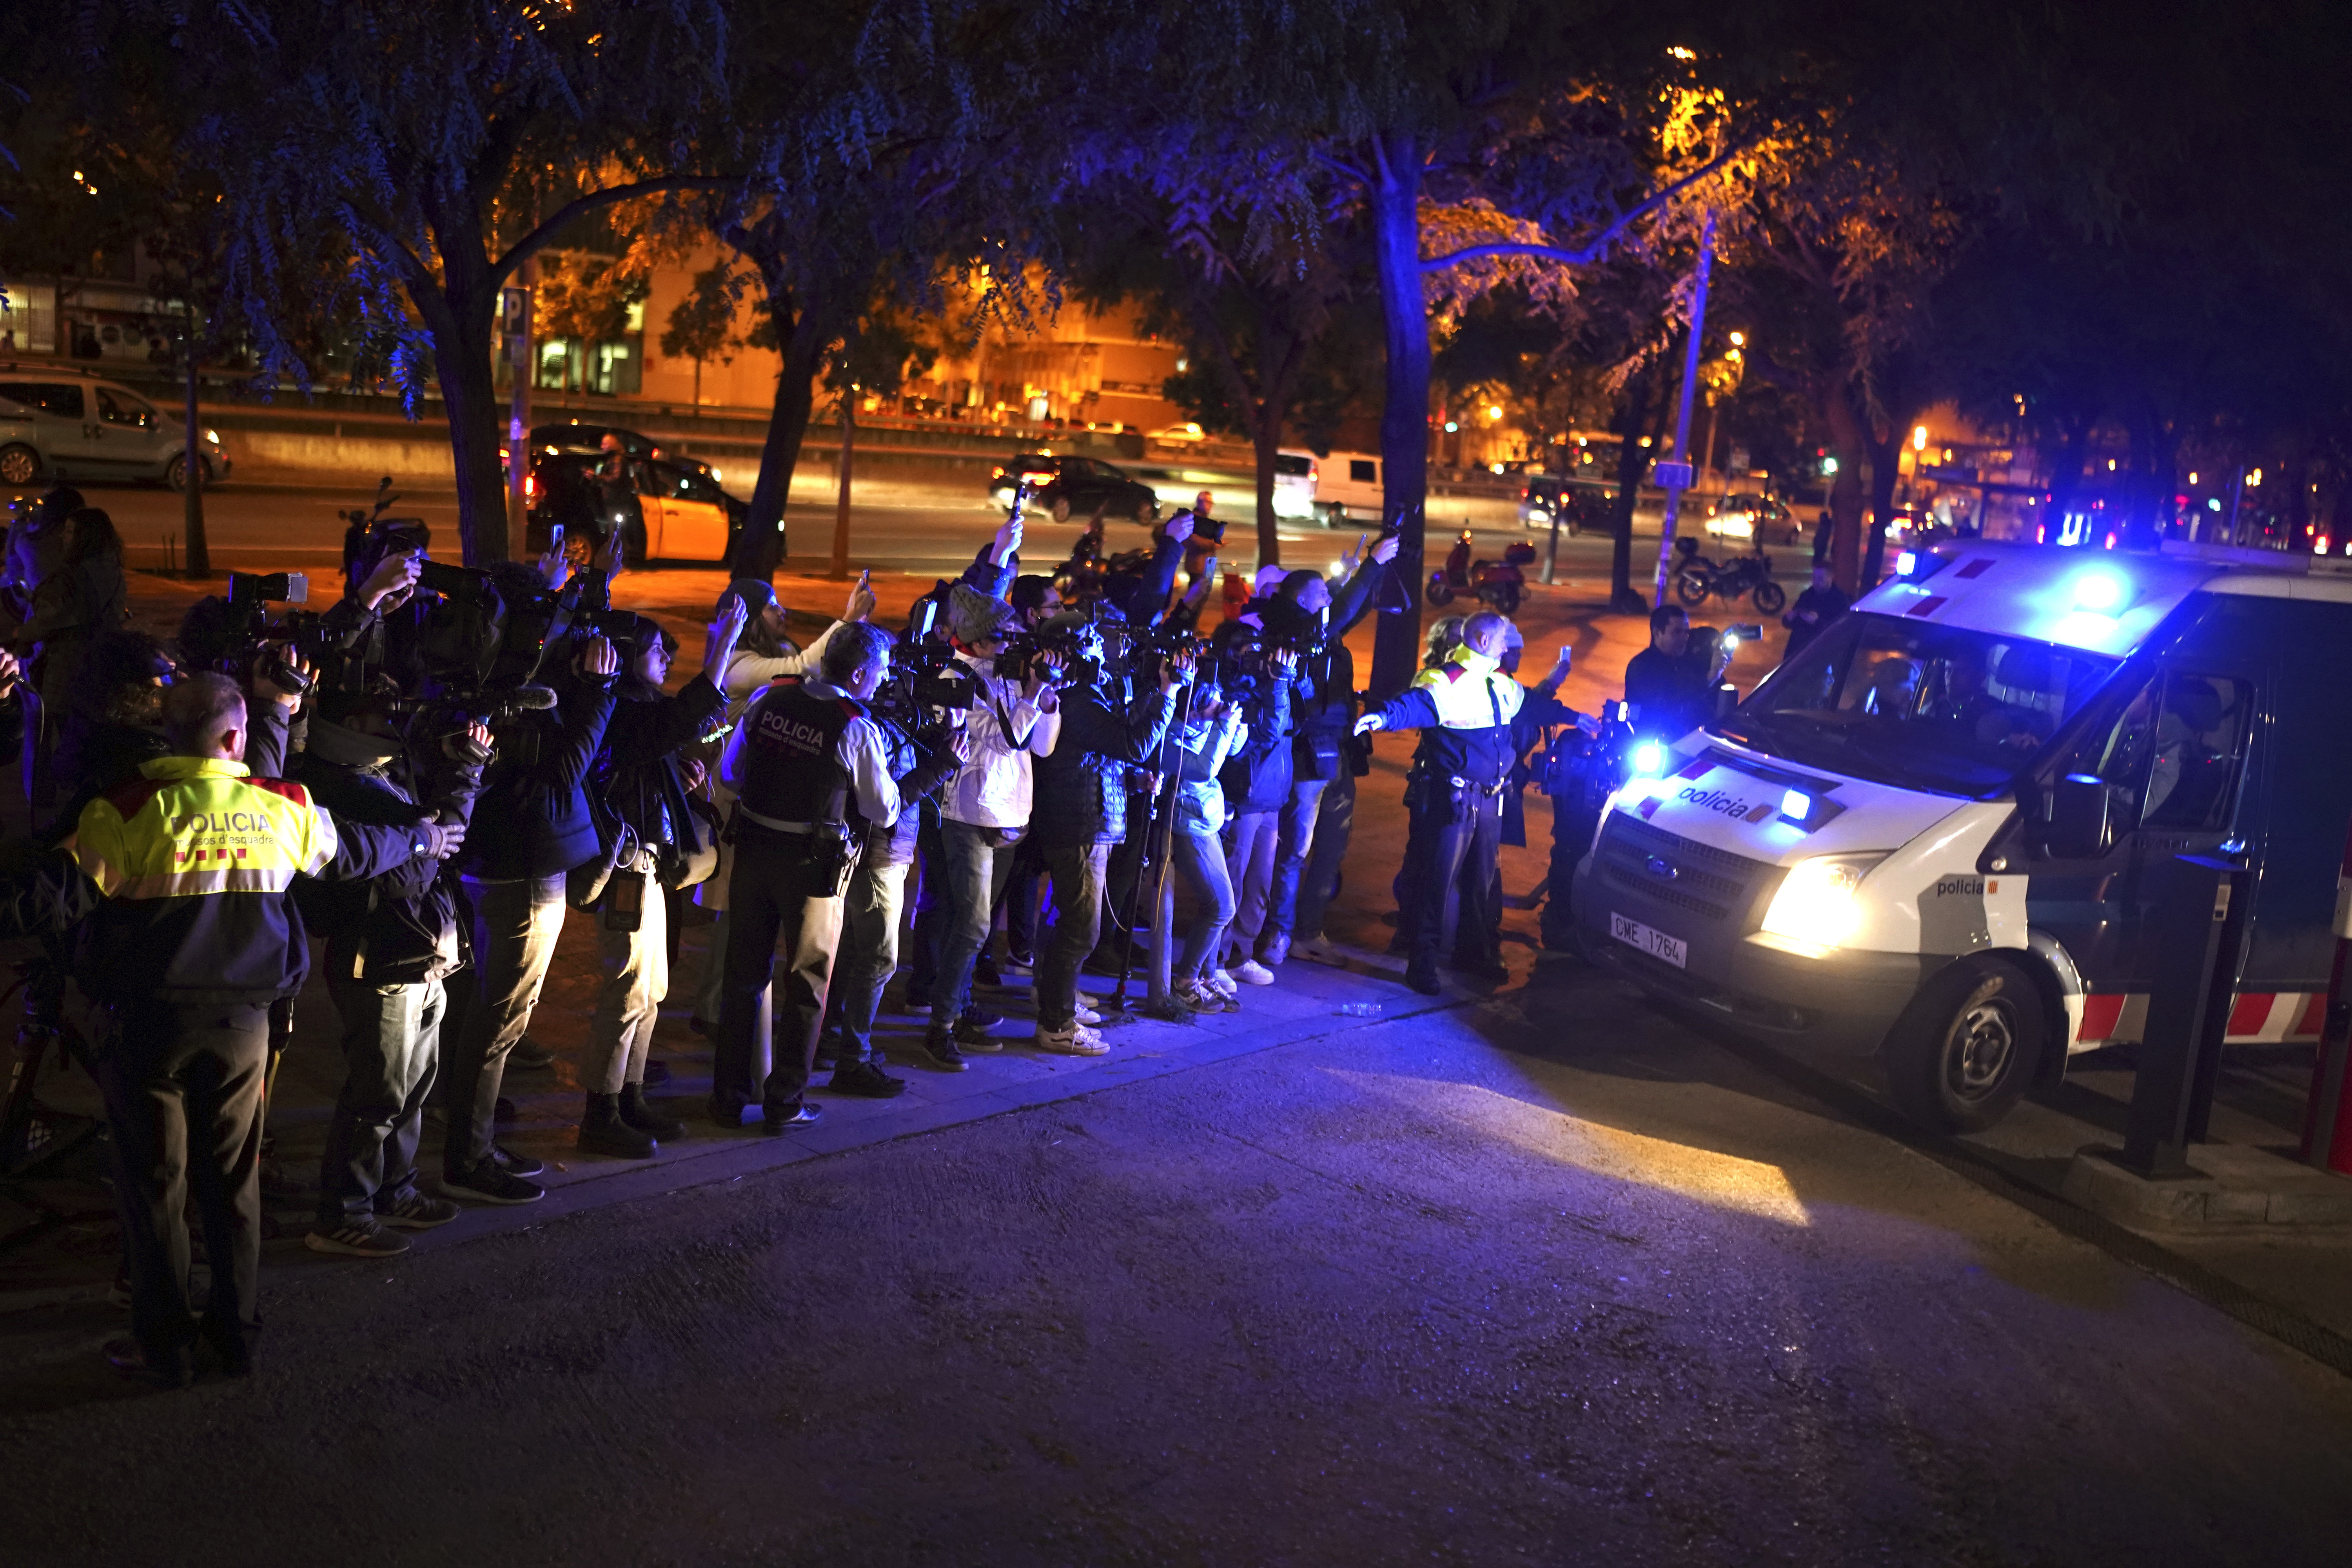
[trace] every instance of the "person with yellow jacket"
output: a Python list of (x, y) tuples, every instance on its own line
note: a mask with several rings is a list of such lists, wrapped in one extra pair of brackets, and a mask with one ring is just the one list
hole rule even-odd
[(1512, 626), (1502, 615), (1482, 611), (1465, 621), (1461, 644), (1441, 662), (1420, 672), (1408, 690), (1357, 721), (1355, 733), (1414, 729), (1423, 732), (1409, 777), (1406, 800), (1411, 815), (1401, 903), (1401, 934), (1408, 940), (1407, 984), (1431, 995), (1441, 990), (1436, 970), (1442, 952), (1450, 952), (1451, 966), (1487, 980), (1504, 977), (1487, 904), (1498, 856), (1503, 793), (1535, 725), (1581, 721), (1554, 696), (1570, 669), (1570, 649), (1564, 644), (1553, 670), (1531, 692), (1499, 668)]
[[(200, 1337), (232, 1376), (250, 1371), (261, 1232), (258, 1163), (270, 1003), (298, 994), (308, 975), (308, 941), (290, 892), (297, 878), (371, 879), (415, 858), (444, 858), (463, 842), (463, 825), (428, 822), (400, 827), (339, 824), (298, 784), (249, 776), (241, 761), (247, 731), (245, 699), (235, 682), (209, 671), (186, 678), (165, 692), (162, 719), (173, 752), (88, 804), (56, 856), (8, 890), (14, 924), (76, 927), (74, 980), (101, 1016), (91, 1035), (91, 1069), (102, 1091), (115, 1152), (118, 1199), (131, 1272), (134, 1346), (113, 1352), (117, 1365), (173, 1387), (189, 1382)], [(199, 1324), (192, 1322), (187, 1290), (190, 1249), (184, 1212), (192, 1184), (205, 1229), (213, 1285)]]

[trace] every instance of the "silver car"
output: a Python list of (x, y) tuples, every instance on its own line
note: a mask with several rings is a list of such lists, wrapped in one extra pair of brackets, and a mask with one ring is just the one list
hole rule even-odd
[[(49, 369), (14, 368), (0, 370), (0, 485), (23, 487), (47, 479), (157, 479), (177, 489), (185, 484), (188, 444), (186, 427), (125, 387), (73, 372)], [(215, 431), (199, 431), (198, 450), (207, 485), (227, 479), (231, 464)]]

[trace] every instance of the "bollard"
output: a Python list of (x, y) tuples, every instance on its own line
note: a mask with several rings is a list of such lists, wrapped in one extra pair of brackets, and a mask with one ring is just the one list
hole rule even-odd
[(2242, 960), (2252, 896), (2252, 872), (2239, 861), (2201, 856), (2180, 856), (2147, 868), (2159, 881), (2156, 906), (2177, 913), (2161, 943), (2158, 982), (2152, 991), (2123, 1150), (2112, 1158), (2126, 1168), (2150, 1179), (2192, 1175), (2186, 1149), (2207, 1136), (2213, 1087)]

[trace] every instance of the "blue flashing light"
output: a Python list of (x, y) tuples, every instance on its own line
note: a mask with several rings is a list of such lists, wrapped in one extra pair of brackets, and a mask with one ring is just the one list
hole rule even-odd
[(2124, 601), (2125, 586), (2120, 578), (2108, 572), (2098, 571), (2083, 574), (2074, 583), (2073, 599), (2076, 609), (2102, 615), (2111, 614)]
[(1645, 777), (1656, 777), (1664, 772), (1666, 749), (1660, 743), (1654, 741), (1638, 745), (1633, 754), (1633, 767), (1636, 773)]
[(1801, 825), (1811, 816), (1814, 804), (1812, 798), (1802, 791), (1791, 788), (1785, 793), (1781, 805), (1782, 816)]
[(1918, 557), (1915, 552), (1906, 550), (1899, 553), (1897, 561), (1897, 574), (1906, 580), (1914, 575), (1917, 563)]

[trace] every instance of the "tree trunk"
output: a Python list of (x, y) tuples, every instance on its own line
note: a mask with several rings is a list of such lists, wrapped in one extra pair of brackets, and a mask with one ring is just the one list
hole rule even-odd
[(1374, 140), (1380, 168), (1370, 188), (1370, 204), (1385, 327), (1386, 373), (1381, 434), (1384, 527), (1397, 527), (1401, 549), (1391, 566), (1406, 589), (1411, 609), (1377, 617), (1370, 691), (1381, 700), (1403, 689), (1418, 668), (1420, 659), (1431, 347), (1419, 248), (1418, 201), (1422, 181), (1422, 149), (1410, 132), (1383, 132)]
[(855, 419), (854, 393), (842, 393), (837, 480), (837, 502), (832, 549), (831, 575), (835, 581), (845, 581), (848, 575), (851, 499), (853, 477)]
[(1861, 465), (1868, 448), (1867, 435), (1854, 411), (1850, 386), (1842, 382), (1832, 384), (1818, 403), (1840, 460), (1828, 497), (1832, 525), (1831, 563), (1835, 582), (1845, 593), (1860, 595), (1861, 552), (1860, 541), (1863, 503)]
[(1874, 433), (1867, 442), (1871, 466), (1870, 523), (1860, 579), (1865, 587), (1876, 584), (1884, 574), (1885, 542), (1892, 514), (1906, 422), (1892, 422), (1887, 437), (1880, 439)]
[[(465, 564), (479, 566), (509, 558), (514, 542), (509, 539), (505, 477), (499, 456), (500, 408), (491, 365), (491, 310), (487, 301), (458, 299), (449, 301), (456, 321), (441, 330), (428, 329), (449, 428), (458, 504), (458, 526)], [(528, 452), (517, 452), (516, 458), (528, 462)]]
[(186, 576), (201, 581), (211, 575), (203, 500), (205, 476), (199, 420), (200, 382), (197, 345), (192, 310), (184, 316), (186, 362), (185, 405), (186, 438), (183, 455), (185, 473), (184, 522), (186, 548)]
[(1659, 377), (1654, 370), (1644, 367), (1629, 379), (1617, 427), (1622, 437), (1617, 476), (1618, 490), (1612, 507), (1612, 542), (1611, 608), (1620, 614), (1638, 614), (1647, 610), (1647, 600), (1630, 587), (1633, 520), (1641, 482), (1647, 470), (1653, 448), (1643, 447), (1639, 441), (1651, 416), (1652, 395)]
[(1281, 414), (1269, 405), (1261, 408), (1255, 433), (1257, 561), (1259, 566), (1279, 563), (1280, 547), (1274, 502), (1276, 467), (1281, 431)]

